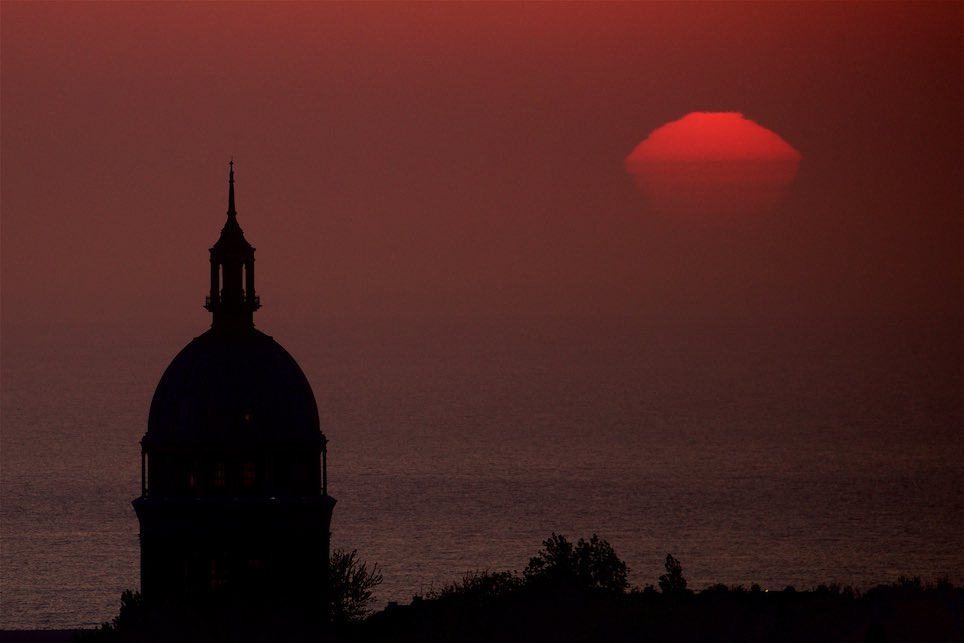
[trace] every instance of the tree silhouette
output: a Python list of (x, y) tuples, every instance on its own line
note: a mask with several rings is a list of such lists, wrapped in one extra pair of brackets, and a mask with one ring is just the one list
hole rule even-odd
[(563, 536), (553, 533), (543, 544), (543, 548), (536, 557), (531, 558), (523, 574), (526, 584), (548, 584), (621, 593), (628, 587), (627, 577), (628, 567), (616, 554), (611, 545), (594, 533), (588, 542), (582, 538), (574, 545)]
[(371, 613), (370, 604), (372, 600), (374, 588), (381, 584), (383, 579), (376, 563), (369, 572), (366, 563), (357, 559), (357, 549), (349, 552), (338, 549), (331, 554), (329, 569), (329, 592), (331, 607), (331, 620), (335, 623), (362, 620)]
[[(78, 631), (72, 639), (77, 643), (166, 643), (175, 639), (184, 643), (220, 641), (247, 643), (271, 640), (284, 640), (290, 643), (317, 640), (319, 629), (323, 627), (324, 607), (320, 605), (305, 618), (305, 610), (288, 604), (245, 601), (242, 596), (237, 602), (226, 602), (213, 597), (198, 597), (180, 602), (145, 602), (140, 593), (127, 590), (122, 594), (119, 614), (96, 629)], [(365, 563), (358, 559), (357, 551), (336, 550), (330, 555), (328, 591), (330, 620), (336, 625), (362, 620), (370, 614), (374, 588), (383, 582), (377, 563), (370, 571)]]
[(661, 591), (667, 594), (676, 594), (685, 592), (687, 583), (682, 573), (682, 566), (680, 562), (670, 554), (667, 554), (664, 565), (666, 573), (660, 576), (658, 583)]
[(508, 571), (491, 572), (486, 570), (483, 571), (467, 572), (460, 581), (447, 584), (436, 590), (430, 591), (427, 597), (430, 600), (465, 600), (480, 603), (512, 594), (522, 587), (522, 581), (515, 573)]

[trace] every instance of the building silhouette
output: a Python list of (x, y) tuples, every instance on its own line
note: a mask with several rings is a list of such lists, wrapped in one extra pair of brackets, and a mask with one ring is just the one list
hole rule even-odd
[(325, 615), (330, 522), (335, 500), (327, 494), (326, 438), (320, 430), (316, 403), (308, 381), (294, 359), (269, 336), (253, 328), (253, 314), (261, 305), (255, 289), (255, 249), (247, 242), (236, 218), (233, 161), (230, 168), (227, 220), (210, 252), (210, 290), (204, 305), (213, 315), (211, 328), (191, 341), (171, 362), (157, 386), (150, 409), (147, 431), (142, 440), (142, 493), (133, 503), (140, 525), (142, 597), (151, 604), (242, 604), (257, 609), (280, 605)]

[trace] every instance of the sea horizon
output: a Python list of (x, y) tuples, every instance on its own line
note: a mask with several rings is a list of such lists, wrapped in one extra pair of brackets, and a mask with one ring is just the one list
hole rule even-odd
[[(406, 602), (476, 570), (521, 570), (552, 532), (576, 539), (598, 533), (629, 564), (631, 585), (655, 584), (667, 552), (681, 559), (692, 589), (718, 584), (806, 589), (832, 583), (864, 589), (905, 576), (962, 583), (958, 510), (964, 500), (954, 392), (914, 369), (914, 360), (887, 353), (893, 369), (860, 371), (876, 341), (852, 349), (852, 360), (835, 352), (836, 381), (829, 381), (828, 363), (798, 357), (792, 383), (775, 372), (748, 374), (724, 351), (653, 343), (645, 334), (587, 336), (564, 330), (525, 343), (526, 351), (507, 335), (484, 336), (461, 331), (445, 337), (433, 332), (423, 343), (362, 341), (363, 333), (346, 332), (336, 344), (274, 334), (300, 362), (313, 387), (329, 446), (329, 489), (337, 501), (332, 524), (332, 547), (353, 550), (384, 573), (374, 606)], [(137, 522), (129, 503), (139, 492), (139, 446), (154, 385), (179, 346), (126, 342), (123, 331), (66, 347), (47, 342), (3, 344), (3, 612), (2, 629), (92, 627), (116, 614), (122, 590), (139, 588)], [(697, 358), (707, 365), (696, 382), (684, 375)], [(908, 378), (918, 383), (915, 396), (907, 395)]]

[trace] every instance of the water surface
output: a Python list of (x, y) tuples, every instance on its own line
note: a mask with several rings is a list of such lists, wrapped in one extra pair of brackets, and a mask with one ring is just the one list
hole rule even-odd
[[(953, 370), (933, 370), (934, 360), (890, 346), (843, 341), (822, 351), (769, 344), (760, 337), (720, 349), (713, 341), (676, 341), (624, 328), (608, 333), (459, 334), (349, 333), (324, 339), (275, 337), (299, 360), (313, 386), (330, 446), (330, 491), (338, 500), (333, 519), (333, 546), (355, 549), (385, 574), (378, 601), (407, 601), (472, 569), (522, 569), (551, 531), (575, 538), (598, 533), (629, 563), (633, 584), (655, 583), (667, 551), (682, 559), (685, 575), (695, 589), (714, 583), (806, 588), (825, 581), (866, 587), (908, 575), (964, 581), (964, 485), (959, 388)], [(153, 389), (170, 359), (191, 337), (150, 342), (95, 330), (77, 342), (5, 341), (2, 368), (2, 617), (2, 628), (68, 628), (94, 625), (116, 614), (121, 591), (139, 585), (137, 522), (129, 502), (139, 491), (139, 446)]]

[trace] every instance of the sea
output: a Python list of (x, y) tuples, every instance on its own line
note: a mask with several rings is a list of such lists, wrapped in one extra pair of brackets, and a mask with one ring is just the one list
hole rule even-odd
[[(574, 540), (599, 534), (630, 567), (630, 582), (639, 587), (656, 583), (667, 552), (679, 559), (691, 589), (718, 583), (778, 589), (836, 583), (861, 589), (907, 576), (964, 583), (964, 458), (959, 347), (943, 348), (936, 342), (864, 341), (860, 333), (789, 343), (776, 334), (654, 330), (630, 322), (605, 327), (590, 323), (561, 330), (548, 324), (447, 325), (444, 332), (417, 327), (312, 331), (281, 325), (276, 338), (300, 363), (313, 387), (329, 446), (329, 490), (337, 500), (332, 523), (333, 547), (351, 550), (384, 576), (373, 607), (423, 596), (476, 570), (522, 570), (553, 532)], [(192, 335), (159, 328), (114, 329), (95, 325), (82, 329), (4, 329), (0, 461), (0, 629), (62, 629), (94, 626), (116, 615), (122, 591), (139, 587), (138, 524), (130, 503), (140, 490), (139, 449), (154, 388), (164, 368)]]

